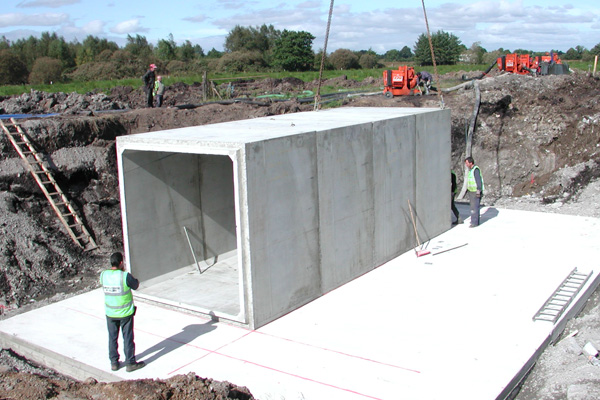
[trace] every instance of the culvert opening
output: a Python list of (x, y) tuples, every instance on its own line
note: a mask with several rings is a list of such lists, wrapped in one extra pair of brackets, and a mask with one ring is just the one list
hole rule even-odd
[(192, 311), (237, 320), (242, 308), (240, 302), (240, 280), (236, 228), (235, 196), (232, 160), (228, 156), (218, 155), (129, 150), (123, 153), (123, 185), (126, 219), (124, 229), (128, 238), (131, 273), (141, 281), (141, 286), (137, 293), (141, 298)]

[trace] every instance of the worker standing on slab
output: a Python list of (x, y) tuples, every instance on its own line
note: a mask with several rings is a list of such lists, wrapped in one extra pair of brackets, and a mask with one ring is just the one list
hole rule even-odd
[(122, 254), (118, 252), (112, 254), (110, 258), (111, 268), (102, 272), (100, 276), (100, 281), (102, 285), (105, 298), (105, 308), (109, 338), (109, 357), (111, 364), (111, 370), (116, 371), (121, 367), (119, 361), (118, 342), (119, 330), (121, 330), (124, 344), (125, 362), (127, 372), (131, 372), (146, 366), (143, 361), (137, 363), (135, 355), (134, 330), (134, 317), (136, 309), (133, 302), (132, 289), (135, 290), (139, 287), (139, 281), (133, 277), (130, 273), (126, 272)]
[(454, 225), (462, 223), (462, 221), (460, 218), (460, 214), (455, 204), (455, 198), (458, 190), (457, 183), (457, 178), (455, 173), (452, 169), (451, 172), (451, 210), (457, 220), (452, 223)]
[(480, 205), (484, 190), (484, 180), (479, 167), (475, 165), (473, 157), (470, 156), (465, 159), (465, 164), (468, 170), (467, 187), (467, 191), (469, 196), (471, 221), (470, 222), (470, 228), (478, 227), (480, 220)]

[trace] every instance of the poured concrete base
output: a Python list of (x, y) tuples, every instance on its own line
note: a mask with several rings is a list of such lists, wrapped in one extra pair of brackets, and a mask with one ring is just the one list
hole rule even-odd
[[(427, 248), (437, 251), (460, 245), (454, 249), (417, 258), (412, 250), (341, 287), (257, 330), (250, 330), (139, 302), (135, 323), (137, 358), (148, 363), (147, 367), (132, 373), (110, 371), (102, 291), (96, 290), (0, 322), (1, 345), (80, 379), (92, 376), (102, 381), (149, 378), (166, 378), (190, 372), (202, 377), (224, 380), (248, 387), (257, 399), (353, 400), (376, 399), (438, 400), (443, 399), (485, 400), (504, 399), (528, 370), (547, 344), (560, 333), (568, 319), (581, 308), (600, 280), (597, 261), (600, 257), (600, 219), (489, 208), (482, 209), (482, 226), (469, 230), (468, 206), (458, 204), (466, 222), (432, 239)], [(574, 267), (583, 272), (592, 272), (591, 278), (558, 322), (533, 321), (532, 317)]]

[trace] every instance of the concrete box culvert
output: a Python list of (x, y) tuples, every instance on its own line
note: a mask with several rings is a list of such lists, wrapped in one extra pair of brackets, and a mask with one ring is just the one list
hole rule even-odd
[(407, 203), (408, 199), (415, 209), (420, 240), (424, 242), (448, 229), (450, 225), (450, 110), (401, 108), (341, 108), (324, 111), (299, 113), (117, 137), (117, 150), (125, 252), (129, 270), (142, 281), (137, 297), (185, 310), (215, 316), (252, 329), (258, 328), (369, 271), (414, 247), (416, 242)]

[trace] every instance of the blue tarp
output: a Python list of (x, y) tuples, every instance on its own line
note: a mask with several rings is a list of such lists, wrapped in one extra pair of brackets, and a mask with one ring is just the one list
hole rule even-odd
[(6, 119), (13, 118), (17, 119), (30, 118), (38, 118), (49, 117), (59, 115), (58, 113), (53, 113), (51, 114), (0, 114), (0, 119)]

